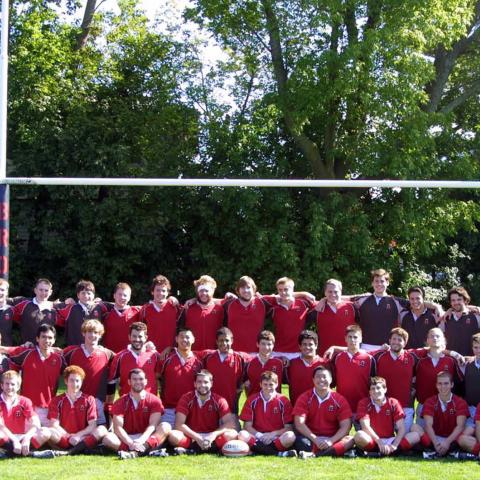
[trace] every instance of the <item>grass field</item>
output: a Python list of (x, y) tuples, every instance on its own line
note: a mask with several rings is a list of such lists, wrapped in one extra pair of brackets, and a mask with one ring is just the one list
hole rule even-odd
[(302, 478), (306, 480), (313, 478), (330, 479), (387, 479), (391, 480), (418, 479), (480, 479), (480, 467), (477, 462), (449, 460), (432, 461), (419, 459), (339, 459), (327, 458), (303, 460), (262, 457), (238, 458), (223, 458), (213, 455), (203, 455), (192, 457), (144, 458), (121, 461), (114, 456), (102, 457), (94, 456), (88, 457), (56, 458), (51, 460), (17, 459), (0, 461), (0, 474), (2, 479), (37, 479), (48, 480), (68, 478), (72, 480), (83, 479), (151, 479), (155, 478), (170, 479), (233, 479), (250, 480), (254, 479), (277, 480)]

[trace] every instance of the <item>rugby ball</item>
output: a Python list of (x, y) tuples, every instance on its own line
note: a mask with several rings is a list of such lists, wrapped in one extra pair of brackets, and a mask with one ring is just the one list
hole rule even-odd
[(250, 454), (250, 450), (249, 445), (245, 442), (241, 440), (236, 439), (228, 441), (224, 444), (221, 450), (223, 455), (227, 457), (242, 457), (246, 456)]

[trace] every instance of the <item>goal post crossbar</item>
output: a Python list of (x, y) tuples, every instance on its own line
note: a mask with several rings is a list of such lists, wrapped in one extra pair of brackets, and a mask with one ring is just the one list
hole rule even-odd
[(71, 186), (75, 185), (92, 186), (123, 186), (140, 187), (159, 186), (182, 187), (259, 187), (296, 188), (420, 188), (471, 189), (480, 189), (480, 181), (434, 180), (339, 180), (271, 179), (232, 179), (228, 178), (218, 179), (170, 178), (114, 178), (36, 177), (8, 177), (0, 180), (0, 184), (15, 185), (44, 185)]

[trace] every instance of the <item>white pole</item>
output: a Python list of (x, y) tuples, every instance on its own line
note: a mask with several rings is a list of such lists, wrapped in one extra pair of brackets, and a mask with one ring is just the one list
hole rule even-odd
[(7, 161), (6, 157), (7, 153), (7, 103), (8, 99), (7, 95), (8, 83), (8, 44), (9, 22), (9, 0), (2, 0), (1, 23), (1, 39), (0, 62), (0, 183), (5, 183), (4, 181), (6, 177), (6, 165)]
[(291, 179), (287, 180), (273, 179), (197, 179), (175, 178), (52, 178), (30, 177), (12, 177), (4, 179), (7, 184), (16, 185), (66, 185), (105, 186), (128, 186), (137, 187), (160, 186), (185, 187), (254, 187), (335, 188), (435, 188), (458, 189), (480, 189), (480, 181), (456, 181), (414, 180), (311, 180)]

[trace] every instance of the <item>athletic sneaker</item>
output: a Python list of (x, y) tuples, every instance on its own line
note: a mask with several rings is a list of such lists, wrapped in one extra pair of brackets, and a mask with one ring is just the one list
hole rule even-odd
[(10, 456), (8, 452), (6, 451), (8, 450), (2, 449), (0, 447), (0, 459), (5, 459), (10, 458)]
[(195, 450), (191, 449), (187, 449), (183, 447), (175, 447), (173, 451), (173, 455), (194, 455), (196, 454)]
[(480, 458), (479, 457), (471, 453), (467, 452), (454, 451), (454, 452), (449, 453), (449, 457), (462, 460), (477, 460)]
[(57, 457), (63, 456), (67, 456), (69, 453), (68, 451), (56, 450), (40, 450), (42, 451), (37, 451), (31, 452), (30, 456), (34, 458), (41, 459), (51, 459)]
[(436, 451), (427, 451), (423, 452), (423, 458), (426, 459), (435, 459), (439, 458), (439, 456)]
[(162, 449), (158, 449), (150, 451), (148, 455), (152, 457), (168, 457), (169, 455), (165, 448), (160, 448)]
[(136, 458), (138, 457), (138, 452), (134, 451), (124, 451), (122, 450), (118, 452), (118, 456), (120, 460), (124, 460)]
[(344, 458), (356, 458), (358, 455), (355, 449), (356, 448), (352, 448), (352, 449), (346, 451), (343, 455)]
[(291, 458), (296, 457), (294, 458), (298, 457), (298, 455), (296, 451), (292, 449), (293, 450), (281, 451), (283, 452), (278, 452), (277, 456), (280, 457), (285, 457), (283, 458), (289, 457)]
[(301, 459), (315, 458), (316, 457), (314, 453), (312, 452), (303, 451), (299, 451), (298, 456)]

